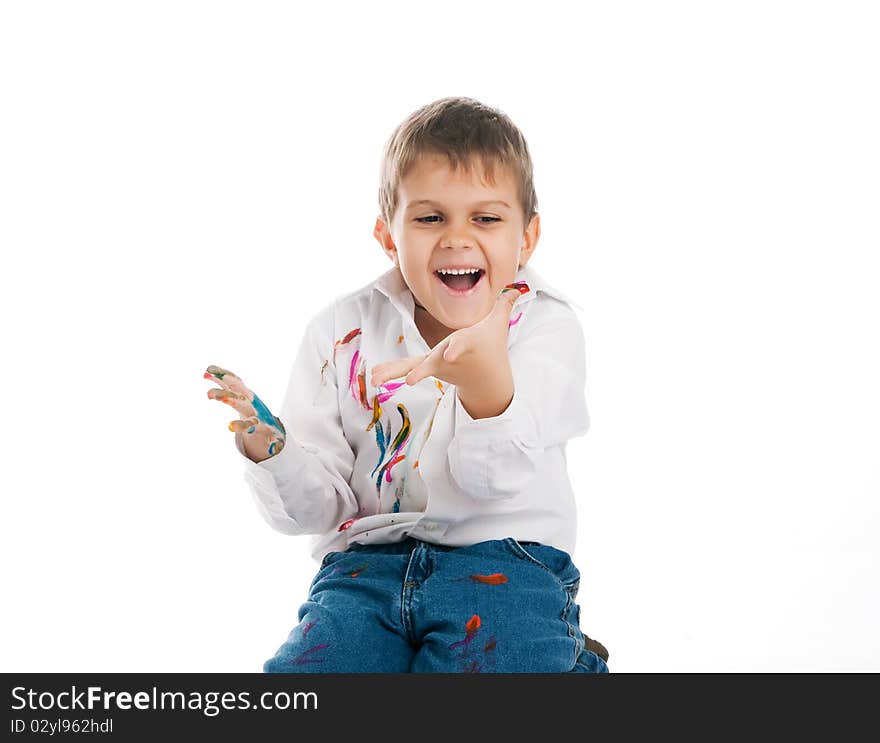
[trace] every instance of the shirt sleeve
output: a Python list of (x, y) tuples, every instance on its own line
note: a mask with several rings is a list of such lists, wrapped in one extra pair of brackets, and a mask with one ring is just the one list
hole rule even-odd
[(356, 497), (349, 484), (356, 457), (344, 435), (338, 401), (334, 357), (334, 304), (316, 316), (306, 327), (290, 375), (285, 397), (278, 415), (286, 430), (285, 444), (280, 453), (256, 464), (245, 456), (240, 440), (236, 442), (245, 460), (245, 477), (262, 517), (277, 530), (287, 534), (323, 534), (339, 523), (354, 516), (358, 508)]
[(562, 317), (544, 321), (519, 337), (508, 351), (514, 380), (514, 395), (507, 408), (497, 416), (473, 420), (461, 403), (455, 390), (454, 435), (448, 450), (448, 462), (453, 478), (464, 491), (488, 499), (511, 498), (521, 491), (536, 473), (539, 460), (548, 448), (564, 445), (568, 440), (586, 433), (590, 422), (585, 396), (585, 342), (580, 322), (572, 310), (568, 310)]

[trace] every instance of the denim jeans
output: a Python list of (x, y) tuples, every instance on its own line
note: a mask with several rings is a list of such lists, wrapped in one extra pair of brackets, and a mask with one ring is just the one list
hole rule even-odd
[(586, 647), (579, 625), (580, 609), (575, 602), (580, 576), (568, 553), (551, 546), (507, 538), (453, 548), (409, 538), (397, 543), (365, 545), (354, 543), (344, 552), (328, 552), (311, 585), (307, 601), (299, 607), (298, 624), (274, 656), (263, 664), (265, 673), (608, 673), (605, 661)]

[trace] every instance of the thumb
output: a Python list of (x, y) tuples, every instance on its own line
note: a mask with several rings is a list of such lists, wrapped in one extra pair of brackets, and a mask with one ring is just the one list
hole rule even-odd
[(496, 301), (496, 307), (509, 313), (519, 296), (530, 291), (528, 284), (524, 281), (518, 281), (507, 285), (500, 291)]

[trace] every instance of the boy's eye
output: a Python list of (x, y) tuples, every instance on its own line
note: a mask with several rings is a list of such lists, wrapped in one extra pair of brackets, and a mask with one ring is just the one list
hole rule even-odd
[[(426, 220), (440, 219), (439, 215), (430, 215), (425, 217), (417, 218), (414, 220), (420, 223), (428, 223), (432, 224), (436, 222), (429, 222)], [(500, 218), (487, 216), (476, 217), (479, 220), (487, 220), (481, 223), (486, 224), (501, 221)]]

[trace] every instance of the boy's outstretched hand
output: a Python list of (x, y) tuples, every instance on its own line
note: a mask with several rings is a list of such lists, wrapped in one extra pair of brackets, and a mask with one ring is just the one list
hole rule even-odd
[(434, 347), (428, 354), (389, 361), (374, 365), (370, 381), (375, 387), (390, 379), (406, 376), (406, 384), (413, 385), (430, 375), (456, 386), (461, 402), (473, 417), (488, 417), (500, 414), (507, 406), (513, 394), (513, 382), (508, 353), (508, 335), (511, 310), (517, 298), (530, 290), (525, 282), (520, 281), (508, 285), (500, 292), (492, 311), (484, 319), (472, 326), (455, 331)]
[(279, 453), (285, 445), (286, 432), (280, 420), (272, 414), (263, 402), (251, 391), (247, 388), (239, 377), (230, 371), (211, 364), (204, 374), (205, 378), (220, 384), (222, 388), (211, 388), (207, 394), (209, 399), (220, 401), (231, 406), (241, 415), (241, 419), (232, 421), (228, 426), (230, 431), (244, 434), (244, 446), (249, 458), (256, 462), (261, 461)]

